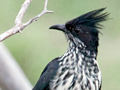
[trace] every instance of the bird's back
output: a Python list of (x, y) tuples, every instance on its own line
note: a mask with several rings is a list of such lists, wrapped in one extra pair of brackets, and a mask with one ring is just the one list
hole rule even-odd
[(49, 86), (50, 88), (49, 84), (50, 86), (51, 79), (52, 81), (57, 72), (58, 68), (59, 60), (58, 62), (59, 58), (56, 58), (50, 62), (45, 68), (42, 73), (38, 81), (32, 90), (50, 90)]

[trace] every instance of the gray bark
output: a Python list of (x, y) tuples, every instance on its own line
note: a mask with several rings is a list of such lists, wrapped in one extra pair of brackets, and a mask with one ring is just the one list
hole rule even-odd
[(20, 67), (17, 63), (16, 61), (12, 56), (6, 47), (1, 43), (0, 44), (0, 88), (3, 90), (31, 90), (32, 88), (32, 86), (27, 78)]

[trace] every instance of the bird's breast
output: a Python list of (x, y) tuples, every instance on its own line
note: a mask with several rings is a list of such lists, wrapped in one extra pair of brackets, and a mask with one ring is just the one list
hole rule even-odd
[(98, 66), (97, 61), (93, 59), (90, 59), (90, 61), (86, 59), (87, 61), (87, 63), (84, 59), (83, 61), (84, 57), (85, 56), (79, 55), (74, 54), (76, 53), (71, 53), (68, 55), (63, 56), (65, 57), (61, 57), (61, 59), (59, 63), (59, 69), (58, 69), (56, 74), (53, 79), (54, 80), (51, 80), (50, 86), (51, 90), (99, 90), (99, 88), (101, 84), (101, 73)]

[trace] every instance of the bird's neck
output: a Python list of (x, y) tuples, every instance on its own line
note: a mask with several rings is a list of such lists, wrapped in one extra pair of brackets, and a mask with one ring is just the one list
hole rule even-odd
[(89, 51), (85, 49), (85, 46), (81, 44), (77, 46), (73, 45), (75, 44), (71, 42), (69, 42), (69, 46), (66, 52), (63, 56), (60, 57), (60, 61), (62, 61), (62, 64), (65, 64), (69, 62), (69, 65), (72, 65), (70, 64), (76, 62), (76, 64), (79, 62), (85, 61), (86, 62), (91, 62), (92, 59), (92, 61), (96, 60), (96, 58), (97, 54)]
[(77, 45), (76, 46), (73, 42), (69, 42), (69, 46), (66, 53), (69, 52), (70, 53), (74, 52), (79, 55), (80, 54), (81, 54), (86, 57), (93, 58), (95, 58), (96, 60), (97, 54), (97, 53), (86, 49), (86, 45), (83, 44), (85, 43), (80, 43)]

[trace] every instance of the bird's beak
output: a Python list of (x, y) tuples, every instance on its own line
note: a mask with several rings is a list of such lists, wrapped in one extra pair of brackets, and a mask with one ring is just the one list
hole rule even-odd
[(56, 29), (62, 31), (64, 31), (65, 27), (65, 25), (61, 24), (56, 24), (58, 25), (54, 25), (49, 28), (50, 29)]

